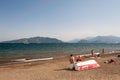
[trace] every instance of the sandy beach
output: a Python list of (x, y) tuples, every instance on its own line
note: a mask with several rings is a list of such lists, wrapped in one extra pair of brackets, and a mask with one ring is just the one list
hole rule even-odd
[[(69, 57), (65, 57), (58, 59), (46, 61), (41, 61), (26, 63), (18, 64), (6, 65), (0, 66), (0, 80), (120, 80), (120, 58), (116, 58), (117, 55), (120, 54), (120, 53), (117, 53), (113, 54), (107, 54), (101, 55), (101, 58), (96, 58), (84, 57), (83, 59), (84, 61), (93, 59), (97, 61), (100, 66), (99, 68), (90, 69), (86, 70), (80, 71), (69, 70)], [(118, 63), (114, 64), (116, 63), (105, 64), (104, 61), (109, 60), (111, 59), (113, 59)]]

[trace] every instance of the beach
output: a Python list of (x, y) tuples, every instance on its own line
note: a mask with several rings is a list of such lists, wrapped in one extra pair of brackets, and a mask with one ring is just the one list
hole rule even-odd
[[(120, 53), (115, 53), (113, 54), (105, 54), (100, 56), (102, 57), (98, 58), (84, 57), (83, 60), (85, 61), (93, 59), (97, 61), (98, 64), (100, 64), (100, 67), (98, 68), (91, 69), (80, 71), (70, 70), (69, 67), (69, 56), (53, 60), (45, 61), (41, 61), (25, 63), (17, 64), (8, 65), (4, 65), (0, 66), (0, 80), (119, 80), (120, 78), (120, 59), (115, 57), (120, 54)], [(114, 59), (117, 63), (116, 64), (114, 63), (106, 64), (103, 62), (110, 59)]]

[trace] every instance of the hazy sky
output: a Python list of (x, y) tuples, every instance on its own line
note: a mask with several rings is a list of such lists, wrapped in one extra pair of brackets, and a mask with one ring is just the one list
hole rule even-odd
[(93, 36), (104, 35), (102, 36), (109, 35), (120, 36), (120, 0), (0, 0), (0, 41), (3, 41), (15, 39), (33, 37), (37, 36), (44, 37), (49, 37), (61, 39), (61, 40), (66, 41), (78, 38), (83, 38), (91, 36)]

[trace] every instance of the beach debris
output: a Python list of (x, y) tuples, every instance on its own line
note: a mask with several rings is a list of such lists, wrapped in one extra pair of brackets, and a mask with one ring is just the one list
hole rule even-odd
[(77, 69), (77, 71), (89, 69), (101, 67), (100, 66), (95, 60), (87, 60), (89, 61), (77, 62), (78, 63), (74, 64), (75, 68), (76, 71)]

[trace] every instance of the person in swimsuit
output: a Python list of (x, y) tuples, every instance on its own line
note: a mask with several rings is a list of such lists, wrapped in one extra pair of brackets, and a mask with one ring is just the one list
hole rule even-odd
[(71, 59), (69, 59), (71, 67), (69, 68), (75, 70), (75, 58), (71, 53), (70, 58)]
[(92, 49), (91, 52), (92, 58), (94, 55), (94, 49)]
[(83, 61), (82, 57), (80, 56), (82, 55), (78, 56), (77, 61), (77, 62), (82, 61)]
[(75, 63), (75, 58), (71, 53), (70, 57), (70, 61), (69, 59), (70, 63)]

